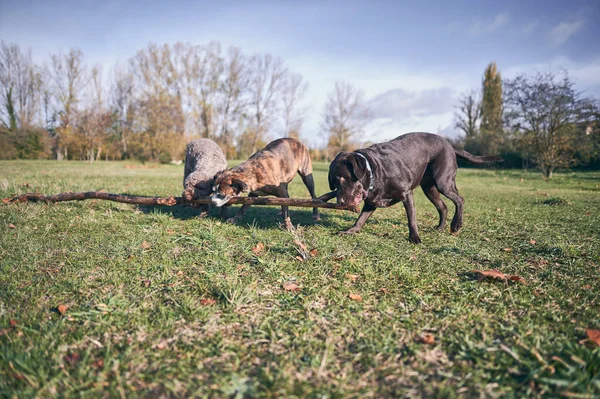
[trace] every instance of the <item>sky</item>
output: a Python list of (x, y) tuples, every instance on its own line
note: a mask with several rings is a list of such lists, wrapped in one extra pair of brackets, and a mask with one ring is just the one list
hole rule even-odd
[(471, 89), (480, 90), (482, 74), (487, 64), (494, 60), (504, 78), (550, 70), (567, 69), (581, 91), (600, 99), (600, 1), (559, 0), (455, 1), (248, 1), (125, 1), (118, 0), (96, 1), (0, 0), (0, 39), (31, 49), (36, 62), (46, 61), (50, 54), (75, 48), (82, 50), (89, 66), (99, 64), (108, 72), (116, 62), (125, 63), (140, 49), (152, 42), (159, 44), (181, 42), (204, 44), (216, 39), (224, 46), (238, 46), (247, 54), (266, 52), (282, 57), (292, 71), (302, 74), (309, 87), (305, 103), (309, 107), (301, 137), (313, 146), (325, 142), (320, 126), (323, 106), (337, 79), (347, 81), (363, 90), (373, 119), (367, 126), (363, 141), (384, 141), (410, 131), (427, 131), (455, 137), (458, 133), (454, 127), (454, 112), (459, 94)]

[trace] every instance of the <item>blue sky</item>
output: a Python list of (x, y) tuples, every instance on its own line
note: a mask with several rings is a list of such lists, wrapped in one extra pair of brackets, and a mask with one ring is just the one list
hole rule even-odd
[(359, 1), (144, 1), (0, 1), (0, 39), (32, 48), (35, 60), (46, 60), (49, 54), (74, 47), (83, 50), (89, 65), (101, 64), (106, 73), (117, 61), (125, 62), (149, 42), (172, 43), (179, 41), (200, 44), (213, 40), (241, 47), (245, 53), (266, 52), (281, 56), (291, 69), (302, 74), (310, 86), (306, 102), (310, 106), (302, 137), (312, 144), (320, 144), (319, 125), (324, 101), (336, 80), (347, 80), (364, 90), (375, 118), (368, 126), (365, 139), (380, 141), (410, 131), (440, 131), (453, 136), (453, 107), (460, 92), (479, 87), (483, 70), (490, 61), (496, 61), (504, 77), (551, 68), (567, 68), (577, 83), (579, 89), (600, 98), (600, 1), (594, 1)]

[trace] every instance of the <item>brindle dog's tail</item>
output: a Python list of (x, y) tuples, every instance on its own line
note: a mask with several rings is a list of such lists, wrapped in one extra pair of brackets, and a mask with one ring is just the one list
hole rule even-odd
[(457, 157), (464, 159), (469, 162), (475, 164), (482, 164), (498, 162), (503, 162), (502, 158), (498, 156), (477, 156), (473, 155), (468, 152), (458, 148), (454, 147), (454, 151)]

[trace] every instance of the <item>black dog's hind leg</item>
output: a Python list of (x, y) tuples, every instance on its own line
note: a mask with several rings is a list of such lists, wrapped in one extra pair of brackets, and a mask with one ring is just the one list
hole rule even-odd
[[(312, 199), (316, 199), (317, 198), (315, 192), (313, 175), (311, 173), (305, 176), (301, 175), (302, 180), (304, 184), (307, 188), (310, 194)], [(319, 211), (318, 213), (318, 208), (313, 208), (313, 220), (316, 221), (320, 220)]]
[(437, 187), (438, 191), (452, 201), (455, 205), (455, 213), (451, 223), (451, 232), (455, 233), (459, 231), (462, 226), (463, 220), (463, 211), (464, 199), (459, 194), (457, 190), (454, 182), (446, 185)]
[(345, 231), (341, 231), (337, 234), (353, 234), (359, 231), (368, 219), (377, 208), (376, 206), (369, 203), (365, 202), (361, 213), (358, 218), (353, 227)]
[(436, 188), (433, 181), (429, 180), (429, 181), (421, 181), (421, 187), (424, 193), (429, 200), (433, 203), (436, 208), (438, 212), (439, 218), (439, 223), (436, 229), (439, 230), (443, 230), (445, 226), (447, 219), (447, 207), (443, 200), (441, 199), (439, 191)]

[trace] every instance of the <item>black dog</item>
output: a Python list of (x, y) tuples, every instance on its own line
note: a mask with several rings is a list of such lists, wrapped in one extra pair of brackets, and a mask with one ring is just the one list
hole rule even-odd
[(445, 139), (437, 135), (429, 133), (410, 133), (398, 137), (390, 141), (352, 152), (340, 152), (331, 164), (329, 170), (329, 184), (332, 191), (319, 198), (326, 201), (336, 196), (339, 205), (357, 205), (361, 200), (365, 200), (364, 206), (355, 226), (339, 234), (352, 234), (359, 231), (370, 216), (379, 207), (387, 207), (402, 201), (407, 214), (409, 231), (409, 241), (420, 244), (412, 190), (420, 185), (428, 199), (434, 204), (439, 214), (439, 223), (436, 229), (443, 229), (446, 223), (447, 207), (440, 197), (440, 193), (450, 199), (457, 207), (451, 223), (451, 232), (457, 232), (462, 226), (462, 219), (464, 199), (460, 196), (456, 188), (455, 181), (457, 166), (456, 156), (475, 164), (501, 162), (502, 158), (494, 156), (475, 156), (463, 150), (455, 148)]

